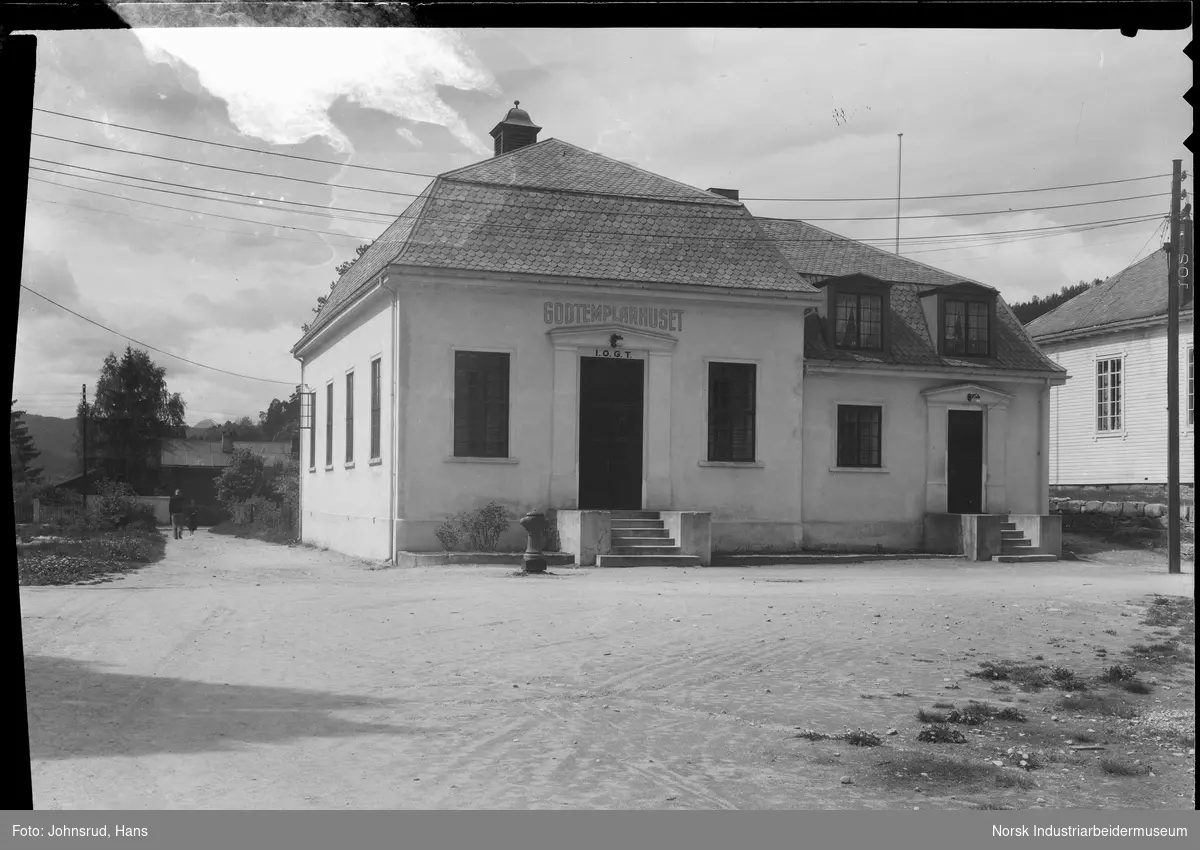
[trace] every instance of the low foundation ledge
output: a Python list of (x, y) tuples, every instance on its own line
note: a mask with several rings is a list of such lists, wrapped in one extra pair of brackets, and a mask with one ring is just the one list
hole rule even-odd
[(901, 561), (923, 559), (961, 560), (964, 556), (960, 554), (930, 553), (820, 553), (809, 552), (792, 554), (728, 555), (712, 554), (712, 566), (758, 566), (783, 565), (850, 564), (877, 561)]
[[(504, 565), (521, 566), (524, 562), (524, 552), (424, 552), (403, 551), (396, 553), (394, 567), (454, 566), (465, 566), (469, 565), (488, 566)], [(558, 566), (575, 565), (575, 556), (569, 553), (542, 553), (541, 557), (546, 561), (547, 566)]]

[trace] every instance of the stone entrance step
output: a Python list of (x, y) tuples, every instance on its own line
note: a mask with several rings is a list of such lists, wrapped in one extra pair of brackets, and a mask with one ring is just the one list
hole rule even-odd
[(994, 561), (1005, 563), (1049, 562), (1058, 560), (1057, 556), (1050, 554), (1002, 554), (994, 557)]
[(610, 529), (614, 541), (619, 538), (668, 538), (669, 532), (664, 528), (635, 528), (613, 527)]
[(640, 545), (646, 538), (633, 538), (639, 543), (633, 544), (624, 544), (614, 541), (610, 551), (611, 555), (663, 555), (680, 554), (679, 547), (671, 540), (663, 541), (664, 545)]
[(664, 566), (700, 566), (700, 557), (695, 555), (669, 554), (652, 554), (640, 555), (618, 554), (602, 554), (597, 557), (597, 566), (602, 567), (641, 567)]
[(623, 519), (661, 519), (661, 514), (657, 511), (625, 510), (615, 510), (610, 512), (610, 516), (612, 520)]
[(611, 525), (612, 528), (664, 528), (664, 522), (660, 519), (652, 518), (613, 518)]

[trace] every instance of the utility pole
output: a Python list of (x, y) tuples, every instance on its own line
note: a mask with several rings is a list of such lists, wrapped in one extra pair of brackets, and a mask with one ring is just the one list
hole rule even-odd
[(896, 233), (896, 244), (895, 253), (899, 256), (901, 194), (902, 162), (902, 141), (903, 133), (898, 133), (898, 171), (897, 194)]
[(1173, 160), (1170, 219), (1171, 240), (1168, 261), (1168, 309), (1167, 338), (1168, 352), (1167, 375), (1168, 449), (1168, 571), (1172, 574), (1181, 573), (1180, 552), (1180, 504), (1179, 385), (1179, 264), (1181, 249), (1180, 216), (1181, 190), (1181, 160)]

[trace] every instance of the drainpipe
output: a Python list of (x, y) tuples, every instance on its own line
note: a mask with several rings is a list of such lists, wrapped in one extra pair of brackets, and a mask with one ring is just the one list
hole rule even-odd
[(389, 561), (394, 567), (396, 563), (396, 512), (397, 469), (397, 447), (398, 395), (397, 391), (398, 369), (398, 355), (397, 346), (399, 334), (399, 326), (398, 291), (389, 286), (389, 277), (385, 274), (381, 279), (381, 285), (392, 294), (391, 307), (392, 321), (389, 351), (390, 393), (389, 454), (390, 473), (389, 479)]
[[(297, 460), (298, 484), (298, 494), (297, 539), (303, 543), (303, 509), (305, 502), (304, 496), (306, 473), (306, 466), (304, 456), (304, 448), (301, 444), (301, 455)], [(303, 393), (306, 387), (305, 380), (305, 367), (304, 360), (300, 358), (301, 368), (301, 379), (299, 389), (301, 396), (298, 400), (301, 410), (304, 405)], [(314, 437), (314, 429), (310, 427), (310, 442)]]
[(1045, 378), (1043, 389), (1039, 396), (1038, 412), (1039, 416), (1039, 451), (1045, 454), (1038, 466), (1039, 489), (1038, 498), (1041, 503), (1038, 514), (1049, 513), (1049, 459), (1048, 455), (1050, 435), (1049, 423), (1051, 386), (1050, 379)]

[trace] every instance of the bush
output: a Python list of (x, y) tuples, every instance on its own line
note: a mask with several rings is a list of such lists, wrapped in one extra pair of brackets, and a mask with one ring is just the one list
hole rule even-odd
[(124, 528), (134, 522), (155, 524), (155, 517), (153, 508), (141, 502), (130, 485), (123, 482), (102, 482), (98, 487), (98, 496), (94, 509), (88, 516), (89, 524), (99, 528)]
[(495, 552), (501, 535), (510, 528), (507, 510), (493, 501), (481, 508), (473, 511), (461, 512), (451, 519), (443, 522), (434, 532), (445, 550), (450, 551), (457, 549), (468, 551)]
[(966, 738), (962, 733), (944, 724), (935, 724), (922, 729), (917, 736), (918, 741), (933, 743), (966, 743)]
[(229, 465), (225, 467), (216, 481), (217, 496), (220, 503), (232, 511), (233, 506), (264, 494), (267, 488), (264, 458), (246, 449), (236, 449), (232, 455)]

